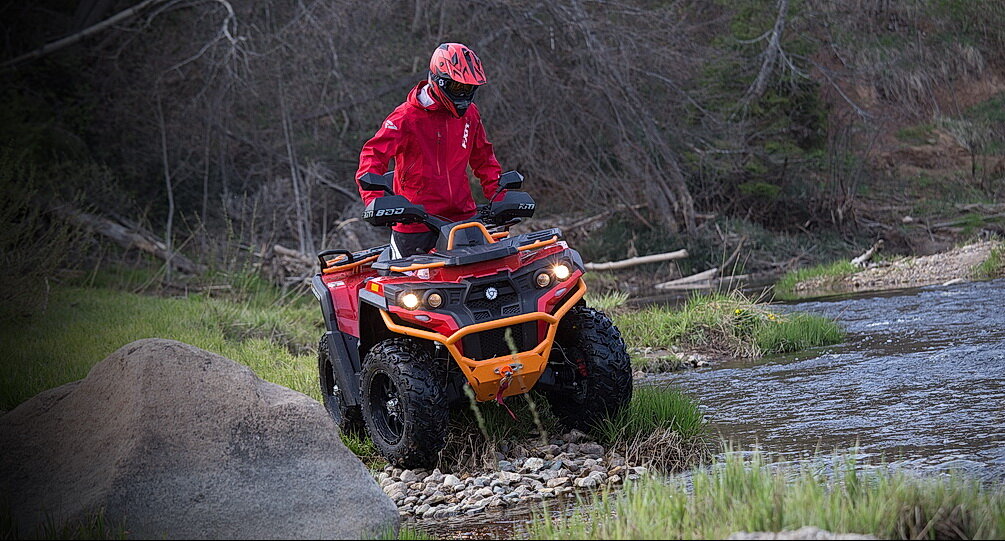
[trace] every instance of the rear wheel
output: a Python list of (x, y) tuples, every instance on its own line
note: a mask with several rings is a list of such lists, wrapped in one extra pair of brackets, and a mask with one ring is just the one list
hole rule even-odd
[(361, 379), (362, 391), (362, 413), (367, 431), (380, 453), (392, 463), (403, 468), (430, 468), (435, 464), (446, 441), (448, 414), (447, 395), (431, 355), (415, 341), (402, 338), (385, 339), (373, 347), (365, 358)]
[(557, 341), (565, 357), (573, 366), (568, 367), (572, 378), (571, 385), (565, 389), (547, 392), (547, 397), (552, 408), (562, 422), (570, 427), (586, 430), (592, 429), (601, 421), (614, 415), (630, 402), (632, 394), (632, 374), (629, 355), (620, 333), (611, 320), (603, 312), (583, 306), (577, 306), (568, 313), (560, 324)]
[(320, 340), (318, 350), (319, 374), (319, 384), (325, 407), (342, 432), (358, 434), (362, 433), (364, 427), (361, 414), (360, 406), (347, 406), (343, 397), (343, 392), (339, 387), (334, 374), (328, 341), (327, 333)]

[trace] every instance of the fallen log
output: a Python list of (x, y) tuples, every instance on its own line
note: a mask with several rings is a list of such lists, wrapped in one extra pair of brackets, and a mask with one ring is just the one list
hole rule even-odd
[(586, 270), (596, 271), (601, 270), (616, 270), (648, 263), (652, 263), (678, 259), (684, 258), (688, 256), (687, 251), (683, 249), (678, 251), (635, 257), (619, 261), (599, 263), (585, 263)]
[[(654, 286), (657, 289), (691, 289), (711, 287), (711, 282), (715, 277), (720, 269), (713, 268), (708, 270), (670, 281), (659, 283)], [(698, 282), (706, 282), (701, 284)]]
[(852, 259), (851, 264), (860, 268), (864, 267), (867, 261), (871, 259), (876, 252), (882, 247), (884, 241), (880, 238), (872, 247), (862, 254)]
[(179, 253), (168, 250), (167, 246), (153, 234), (138, 227), (128, 227), (110, 219), (81, 211), (64, 204), (51, 206), (49, 211), (84, 229), (107, 237), (125, 249), (138, 249), (162, 259), (173, 268), (184, 273), (197, 275), (205, 272), (206, 266), (194, 262)]

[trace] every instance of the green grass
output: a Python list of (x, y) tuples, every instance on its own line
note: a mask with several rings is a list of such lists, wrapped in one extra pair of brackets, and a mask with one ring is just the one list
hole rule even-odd
[(905, 143), (913, 145), (920, 145), (927, 144), (933, 134), (934, 126), (928, 123), (919, 125), (902, 128), (896, 132), (897, 139)]
[(596, 294), (591, 291), (587, 293), (586, 298), (587, 305), (602, 311), (610, 313), (624, 306), (629, 297), (629, 294), (621, 291), (609, 291), (602, 293)]
[(92, 539), (97, 540), (128, 539), (128, 530), (124, 523), (118, 522), (110, 523), (105, 517), (103, 512), (99, 511), (82, 520), (58, 524), (50, 520), (41, 525), (34, 531), (23, 531), (18, 528), (9, 510), (6, 506), (0, 514), (0, 539)]
[(883, 539), (993, 539), (1005, 536), (1005, 492), (980, 487), (979, 482), (954, 476), (926, 478), (884, 469), (862, 469), (852, 459), (836, 458), (833, 464), (805, 464), (801, 466), (768, 465), (759, 453), (747, 458), (730, 453), (723, 464), (692, 475), (690, 490), (685, 481), (645, 478), (618, 493), (607, 493), (592, 505), (579, 507), (569, 518), (555, 519), (546, 514), (536, 516), (530, 538), (553, 539), (725, 539), (731, 532), (794, 530), (807, 525), (834, 532), (871, 534)]
[(705, 434), (707, 426), (696, 401), (678, 390), (648, 386), (635, 389), (629, 407), (622, 410), (615, 416), (604, 421), (597, 429), (597, 434), (601, 442), (607, 445), (649, 434), (658, 430), (669, 429), (688, 439), (700, 437)]
[(250, 367), (262, 378), (320, 399), (317, 387), (315, 351), (322, 323), (313, 298), (308, 295), (284, 300), (277, 290), (254, 278), (243, 278), (247, 287), (233, 291), (225, 298), (216, 298), (201, 294), (173, 297), (159, 297), (106, 288), (53, 286), (47, 310), (26, 316), (18, 314), (0, 318), (0, 340), (4, 345), (5, 360), (0, 371), (0, 409), (8, 410), (41, 391), (85, 377), (92, 366), (123, 345), (142, 338), (158, 337), (182, 341), (225, 356)]
[(835, 279), (852, 274), (860, 270), (845, 259), (831, 263), (795, 270), (787, 273), (778, 280), (774, 287), (774, 297), (781, 300), (792, 300), (800, 297), (795, 290), (796, 284), (814, 278), (831, 278)]
[(612, 418), (604, 420), (594, 431), (599, 441), (609, 448), (617, 449), (631, 464), (642, 465), (664, 472), (678, 471), (701, 462), (709, 457), (709, 447), (707, 443), (707, 424), (697, 402), (678, 390), (658, 387), (639, 387), (634, 390), (631, 403)]
[(765, 354), (786, 352), (840, 342), (843, 334), (834, 322), (816, 316), (776, 314), (766, 305), (756, 303), (737, 292), (727, 294), (717, 293), (692, 295), (680, 308), (649, 307), (639, 311), (614, 315), (615, 321), (627, 344), (632, 347), (670, 348), (674, 347), (732, 356), (753, 357)]
[(1005, 246), (999, 245), (991, 249), (987, 259), (976, 266), (973, 271), (973, 276), (977, 279), (993, 279), (1005, 276)]

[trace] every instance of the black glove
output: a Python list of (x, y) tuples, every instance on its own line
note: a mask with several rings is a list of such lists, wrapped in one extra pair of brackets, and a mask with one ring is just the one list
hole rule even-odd
[(486, 205), (481, 205), (477, 206), (477, 214), (480, 220), (487, 221), (490, 217), (490, 207), (487, 203)]

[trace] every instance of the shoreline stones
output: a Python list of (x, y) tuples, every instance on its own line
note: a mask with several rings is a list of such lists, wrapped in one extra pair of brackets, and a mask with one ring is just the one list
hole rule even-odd
[(562, 497), (576, 492), (595, 490), (622, 484), (627, 479), (637, 479), (647, 471), (645, 467), (632, 467), (616, 452), (607, 453), (604, 447), (576, 429), (543, 445), (539, 442), (500, 442), (498, 455), (497, 469), (473, 472), (451, 473), (438, 470), (405, 470), (388, 466), (375, 475), (377, 482), (398, 507), (400, 516), (421, 519), (442, 518), (462, 515), (474, 515), (490, 509), (511, 507), (518, 504)]

